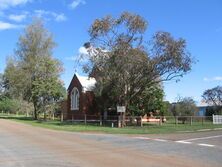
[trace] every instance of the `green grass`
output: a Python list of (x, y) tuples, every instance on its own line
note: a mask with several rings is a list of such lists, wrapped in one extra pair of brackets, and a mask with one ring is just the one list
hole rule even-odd
[(180, 124), (176, 125), (173, 123), (167, 123), (163, 124), (160, 126), (156, 124), (145, 124), (144, 127), (133, 126), (129, 126), (124, 128), (114, 128), (101, 126), (90, 124), (85, 125), (80, 123), (76, 124), (69, 123), (67, 122), (63, 122), (63, 123), (58, 120), (52, 121), (38, 121), (22, 116), (10, 115), (4, 115), (0, 114), (0, 118), (4, 119), (8, 119), (27, 124), (34, 126), (51, 129), (56, 130), (68, 131), (77, 132), (94, 132), (99, 133), (120, 134), (156, 134), (175, 133), (189, 131), (195, 132), (198, 130), (203, 129), (207, 129), (222, 128), (222, 125), (214, 125), (210, 122), (205, 122), (202, 126), (202, 123), (198, 122), (194, 122), (192, 126), (189, 124)]

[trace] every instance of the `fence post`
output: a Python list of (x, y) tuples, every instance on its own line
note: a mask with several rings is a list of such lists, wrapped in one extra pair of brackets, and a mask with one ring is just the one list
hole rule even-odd
[(63, 112), (61, 112), (61, 122), (63, 122)]
[(204, 117), (202, 115), (202, 127), (203, 125)]
[(140, 116), (140, 118), (141, 122), (140, 120), (141, 127), (143, 127), (143, 123), (142, 116)]
[(74, 121), (74, 117), (72, 112), (72, 124)]
[(122, 118), (119, 114), (118, 119), (118, 128), (119, 128), (123, 127), (120, 125), (122, 125), (122, 121), (121, 118)]
[(214, 121), (215, 118), (213, 113), (212, 117), (212, 121), (213, 125), (214, 123), (215, 119)]
[(178, 123), (178, 119), (176, 115), (175, 117), (175, 123), (177, 126)]
[(86, 126), (87, 120), (87, 115), (85, 113), (84, 118), (84, 122)]
[(102, 116), (100, 114), (100, 126), (102, 126)]
[(160, 116), (159, 121), (159, 125), (162, 125), (162, 116)]
[(190, 120), (190, 124), (192, 127), (193, 120), (191, 115)]

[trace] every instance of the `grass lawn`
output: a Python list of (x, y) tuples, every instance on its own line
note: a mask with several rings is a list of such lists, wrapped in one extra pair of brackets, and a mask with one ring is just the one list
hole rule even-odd
[(122, 128), (114, 128), (101, 126), (90, 124), (85, 125), (80, 123), (61, 122), (57, 120), (53, 121), (36, 121), (29, 118), (23, 116), (9, 115), (4, 115), (0, 114), (0, 118), (4, 119), (8, 119), (27, 124), (34, 126), (46, 128), (56, 130), (68, 131), (77, 132), (94, 132), (99, 133), (120, 134), (155, 134), (172, 133), (176, 133), (188, 131), (192, 132), (196, 132), (197, 130), (206, 129), (222, 128), (222, 125), (214, 125), (210, 122), (205, 122), (202, 126), (202, 123), (195, 123), (191, 126), (190, 124), (177, 124), (179, 125), (172, 124), (168, 124), (166, 123), (161, 125), (151, 124), (147, 124), (142, 127), (134, 126), (130, 126)]

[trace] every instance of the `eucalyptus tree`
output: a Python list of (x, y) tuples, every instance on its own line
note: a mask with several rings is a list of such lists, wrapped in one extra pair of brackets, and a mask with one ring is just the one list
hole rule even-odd
[(202, 96), (204, 101), (210, 105), (208, 106), (212, 106), (213, 107), (209, 107), (207, 108), (207, 112), (206, 114), (211, 116), (213, 114), (221, 114), (222, 112), (222, 86), (216, 86), (216, 87), (209, 89), (205, 90)]
[(222, 106), (222, 86), (216, 86), (218, 87), (213, 87), (215, 88), (205, 90), (202, 96), (205, 101), (210, 105), (218, 106)]
[(148, 23), (144, 18), (139, 15), (127, 12), (123, 12), (117, 19), (111, 16), (106, 16), (100, 19), (95, 20), (89, 29), (90, 41), (84, 45), (88, 51), (89, 55), (88, 60), (83, 67), (84, 71), (91, 76), (95, 77), (97, 81), (96, 91), (98, 96), (107, 98), (101, 98), (104, 109), (109, 106), (122, 105), (126, 106), (128, 114), (129, 112), (128, 108), (132, 105), (138, 107), (136, 108), (143, 107), (147, 102), (147, 100), (152, 98), (152, 93), (148, 93), (156, 88), (160, 90), (164, 88), (161, 86), (164, 81), (177, 80), (190, 71), (194, 60), (186, 48), (186, 42), (183, 38), (176, 39), (169, 33), (160, 31), (154, 34), (152, 38), (148, 43), (145, 39)]

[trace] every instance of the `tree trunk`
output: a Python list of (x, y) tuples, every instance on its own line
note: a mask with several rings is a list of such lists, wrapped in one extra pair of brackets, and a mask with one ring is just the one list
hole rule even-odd
[(38, 120), (37, 107), (35, 103), (34, 104), (34, 120)]

